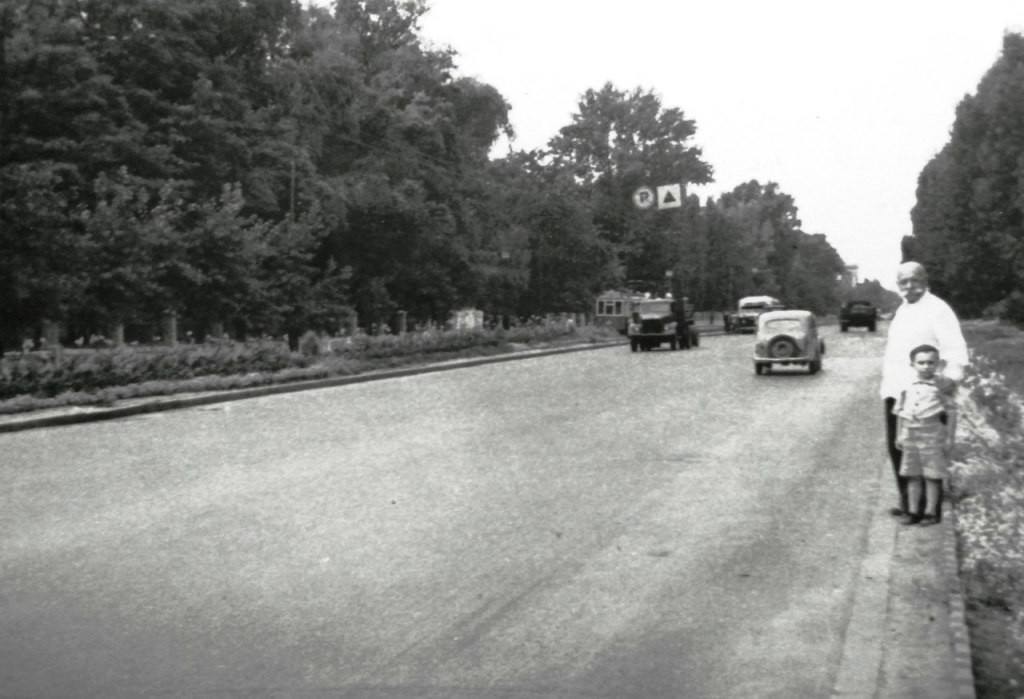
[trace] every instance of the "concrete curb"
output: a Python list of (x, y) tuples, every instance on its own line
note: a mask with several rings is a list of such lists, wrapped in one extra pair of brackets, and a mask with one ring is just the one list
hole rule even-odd
[[(897, 520), (887, 513), (888, 500), (881, 486), (892, 476), (888, 460), (883, 460), (879, 475), (866, 497), (873, 512), (868, 532), (866, 554), (859, 571), (850, 621), (845, 634), (842, 654), (831, 697), (878, 697), (885, 658), (884, 653), (888, 630), (890, 595), (892, 591), (892, 562), (897, 546)], [(950, 506), (939, 527), (941, 556), (934, 562), (948, 596), (948, 615), (949, 639), (952, 657), (952, 684), (942, 696), (960, 699), (976, 699), (970, 640), (965, 615), (965, 596), (960, 576), (956, 542), (955, 511)]]
[(353, 375), (231, 390), (217, 391), (180, 398), (156, 396), (140, 400), (135, 404), (122, 406), (89, 408), (60, 414), (22, 418), (10, 415), (6, 421), (0, 420), (0, 434), (38, 428), (60, 426), (115, 419), (143, 414), (247, 399), (271, 395), (347, 385), (471, 367), (530, 358), (556, 355), (565, 353), (608, 348), (625, 345), (624, 341), (613, 341), (534, 350), (515, 351), (491, 356), (446, 361), (397, 369), (382, 370)]
[(951, 516), (943, 517), (944, 554), (941, 563), (942, 569), (947, 581), (950, 595), (949, 606), (949, 621), (954, 663), (955, 696), (959, 699), (976, 699), (976, 694), (969, 632), (966, 621), (964, 588), (959, 572), (955, 526), (956, 512), (951, 508)]
[(858, 573), (850, 619), (845, 633), (841, 657), (831, 697), (875, 697), (882, 669), (891, 576), (891, 565), (895, 544), (896, 534), (894, 520), (884, 509), (881, 485), (890, 468), (887, 461), (883, 461), (876, 478), (866, 497), (867, 505), (872, 513), (867, 535), (866, 553)]

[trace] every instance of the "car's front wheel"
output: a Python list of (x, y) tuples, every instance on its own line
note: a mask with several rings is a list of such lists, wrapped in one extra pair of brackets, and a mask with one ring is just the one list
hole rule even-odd
[(630, 340), (630, 348), (632, 352), (637, 352), (638, 350), (638, 342), (636, 339), (632, 338)]
[(813, 375), (818, 373), (822, 367), (822, 362), (820, 359), (809, 361), (809, 373)]

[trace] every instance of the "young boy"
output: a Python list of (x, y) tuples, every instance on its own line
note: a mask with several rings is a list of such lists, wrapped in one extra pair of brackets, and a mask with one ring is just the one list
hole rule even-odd
[[(897, 446), (903, 450), (900, 475), (908, 479), (908, 512), (901, 524), (926, 526), (938, 523), (937, 508), (943, 480), (948, 478), (950, 450), (953, 444), (956, 426), (956, 406), (952, 396), (951, 381), (939, 373), (940, 363), (939, 351), (933, 345), (920, 345), (910, 351), (910, 363), (916, 374), (917, 379), (902, 391), (894, 407), (894, 412), (897, 416)], [(925, 493), (925, 511), (923, 515), (919, 512), (922, 486)]]

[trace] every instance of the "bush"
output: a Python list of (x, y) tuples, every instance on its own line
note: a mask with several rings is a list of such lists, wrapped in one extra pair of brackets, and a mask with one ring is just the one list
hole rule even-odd
[(1024, 294), (1020, 291), (1014, 290), (1004, 301), (1004, 308), (1002, 316), (1005, 320), (1024, 326)]
[(1016, 620), (1013, 631), (1018, 643), (1024, 643), (1024, 438), (1021, 434), (1021, 400), (1005, 383), (995, 364), (988, 358), (975, 354), (973, 366), (966, 371), (960, 398), (962, 419), (958, 435), (958, 457), (952, 465), (951, 473), (957, 516), (957, 528), (962, 550), (961, 563), (963, 577), (973, 595), (988, 604), (1010, 611)]
[(320, 355), (320, 338), (314, 331), (310, 330), (304, 333), (299, 340), (298, 345), (299, 352), (304, 356), (309, 357), (315, 357)]
[(50, 352), (36, 352), (7, 355), (0, 360), (0, 412), (17, 412), (52, 405), (106, 402), (119, 398), (189, 391), (214, 390), (354, 373), (444, 355), (459, 356), (507, 351), (515, 344), (539, 344), (561, 340), (586, 341), (619, 340), (618, 334), (611, 330), (589, 326), (577, 329), (565, 324), (552, 323), (521, 326), (507, 330), (429, 330), (399, 335), (368, 336), (363, 334), (329, 340), (330, 352), (321, 354), (321, 339), (311, 331), (301, 336), (298, 352), (290, 352), (285, 342), (266, 340), (239, 342), (219, 340), (195, 345), (124, 347), (109, 349), (67, 349), (60, 364)]

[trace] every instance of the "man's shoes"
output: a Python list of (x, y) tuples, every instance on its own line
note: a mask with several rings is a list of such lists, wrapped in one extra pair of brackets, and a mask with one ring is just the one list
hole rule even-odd
[(920, 526), (929, 526), (934, 525), (939, 523), (939, 518), (935, 515), (928, 515), (926, 514), (920, 518)]
[(905, 517), (899, 523), (904, 526), (916, 525), (922, 522), (923, 518), (922, 516), (917, 514), (911, 513), (907, 513)]

